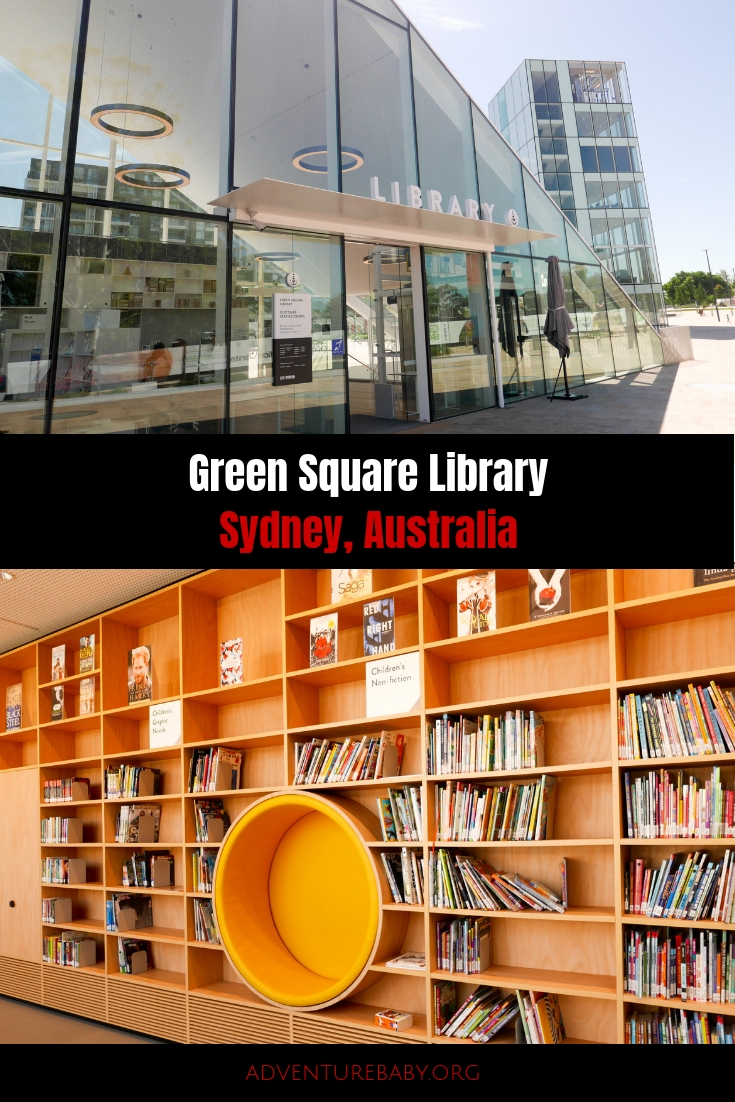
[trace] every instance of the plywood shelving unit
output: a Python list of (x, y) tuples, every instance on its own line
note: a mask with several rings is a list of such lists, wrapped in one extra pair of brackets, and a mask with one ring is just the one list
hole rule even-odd
[[(0, 734), (0, 792), (34, 792), (33, 823), (50, 815), (76, 815), (84, 825), (83, 843), (40, 847), (40, 831), (24, 843), (41, 879), (39, 856), (84, 856), (89, 880), (73, 887), (32, 884), (38, 903), (30, 940), (21, 942), (4, 910), (0, 918), (0, 992), (185, 1043), (466, 1043), (431, 1036), (432, 985), (442, 979), (455, 978), (460, 1000), (479, 982), (557, 992), (571, 1043), (623, 1043), (625, 1017), (636, 1007), (679, 1006), (677, 1000), (635, 999), (623, 990), (623, 935), (627, 925), (650, 926), (654, 920), (622, 914), (623, 870), (632, 853), (660, 861), (662, 852), (689, 851), (689, 840), (628, 841), (623, 834), (620, 771), (638, 764), (617, 761), (616, 700), (630, 689), (662, 690), (712, 678), (735, 685), (735, 582), (694, 589), (691, 571), (573, 570), (571, 615), (529, 624), (526, 573), (517, 569), (497, 571), (498, 630), (470, 639), (456, 639), (456, 579), (467, 571), (375, 570), (372, 596), (394, 596), (398, 652), (420, 651), (423, 671), (422, 702), (414, 713), (366, 719), (361, 599), (331, 607), (329, 570), (209, 571), (0, 657), (0, 687), (23, 681), (23, 730)], [(559, 859), (568, 860), (570, 907), (565, 914), (492, 912), (492, 965), (479, 977), (452, 977), (435, 969), (435, 926), (447, 917), (488, 914), (393, 904), (384, 882), (384, 908), (405, 914), (404, 951), (426, 951), (428, 972), (397, 971), (375, 961), (376, 985), (347, 1001), (315, 1013), (276, 1009), (253, 995), (230, 966), (222, 949), (195, 941), (191, 860), (195, 843), (193, 797), (184, 791), (194, 747), (225, 744), (244, 750), (241, 790), (220, 794), (232, 819), (264, 793), (287, 789), (293, 780), (293, 741), (392, 729), (406, 733), (406, 748), (401, 779), (314, 786), (314, 791), (343, 793), (375, 813), (377, 797), (395, 783), (421, 785), (428, 836), (408, 847), (429, 856), (437, 779), (426, 775), (425, 722), (442, 713), (498, 714), (509, 708), (535, 708), (546, 718), (546, 769), (467, 774), (463, 779), (498, 780), (551, 773), (560, 779), (553, 841), (440, 844), (559, 887)], [(139, 889), (153, 898), (154, 926), (135, 934), (150, 942), (154, 968), (141, 976), (122, 976), (117, 970), (117, 936), (104, 930), (105, 899), (122, 888), (121, 861), (134, 847), (114, 843), (116, 801), (104, 801), (104, 768), (123, 761), (152, 765), (162, 772), (160, 846), (174, 854), (176, 885), (171, 889)], [(138, 644), (152, 645), (154, 701), (182, 700), (183, 740), (179, 747), (150, 749), (147, 705), (127, 706), (127, 652)], [(97, 941), (97, 965), (81, 970), (41, 964), (41, 935), (65, 928), (86, 931)], [(328, 668), (308, 669), (309, 618), (339, 608), (339, 663)], [(79, 716), (79, 636), (95, 633), (97, 646), (97, 713)], [(72, 804), (43, 805), (43, 781), (73, 775), (90, 777), (90, 799)], [(51, 647), (63, 642), (67, 646), (66, 719), (50, 720)], [(245, 684), (219, 687), (219, 642), (237, 636), (243, 638)], [(62, 927), (41, 927), (40, 896), (70, 896), (74, 920)], [(373, 1011), (386, 1005), (413, 1012), (414, 1027), (398, 1036), (374, 1028)], [(657, 761), (657, 766), (735, 765), (735, 754)], [(379, 851), (401, 846), (376, 839), (370, 845), (383, 880)], [(669, 921), (654, 925), (729, 929), (721, 924)], [(9, 832), (5, 805), (0, 807), (0, 842)], [(735, 1005), (700, 1007), (733, 1016)], [(512, 1030), (491, 1043), (515, 1043)], [(727, 843), (715, 839), (707, 847), (718, 853)]]

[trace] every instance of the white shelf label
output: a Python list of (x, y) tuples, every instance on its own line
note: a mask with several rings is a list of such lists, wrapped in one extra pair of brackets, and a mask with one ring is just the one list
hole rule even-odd
[(378, 660), (369, 661), (366, 665), (366, 699), (367, 717), (371, 718), (389, 714), (408, 712), (418, 708), (420, 700), (420, 657), (418, 651), (396, 657), (392, 656)]

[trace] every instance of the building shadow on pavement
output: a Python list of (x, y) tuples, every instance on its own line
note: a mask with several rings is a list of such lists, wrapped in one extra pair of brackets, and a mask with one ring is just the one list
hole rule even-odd
[(572, 389), (576, 393), (585, 393), (589, 396), (584, 401), (570, 402), (539, 397), (519, 402), (501, 409), (496, 407), (420, 426), (407, 425), (405, 431), (410, 433), (503, 435), (508, 434), (659, 434), (679, 369), (679, 364), (647, 369), (612, 380), (605, 380)]

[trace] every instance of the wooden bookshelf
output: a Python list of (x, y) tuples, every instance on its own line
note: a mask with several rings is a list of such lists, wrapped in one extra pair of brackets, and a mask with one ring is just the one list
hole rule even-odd
[[(397, 654), (419, 651), (423, 673), (422, 701), (414, 712), (366, 718), (361, 599), (330, 606), (329, 570), (223, 570), (204, 573), (0, 656), (0, 690), (21, 681), (23, 729), (0, 733), (0, 993), (185, 1043), (252, 1043), (467, 1044), (432, 1036), (433, 985), (453, 978), (460, 1002), (479, 982), (558, 993), (570, 1044), (623, 1044), (625, 1019), (636, 1007), (702, 1009), (733, 1016), (735, 1006), (636, 998), (623, 992), (623, 935), (631, 925), (731, 931), (734, 925), (647, 918), (623, 913), (623, 871), (632, 854), (660, 863), (663, 853), (706, 847), (721, 853), (733, 840), (626, 839), (621, 802), (622, 770), (644, 769), (650, 762), (619, 761), (615, 701), (628, 690), (660, 691), (714, 678), (735, 685), (735, 582), (694, 589), (691, 570), (573, 570), (571, 615), (529, 624), (526, 571), (497, 571), (498, 630), (472, 638), (456, 638), (456, 580), (470, 571), (375, 570), (371, 597), (394, 597)], [(195, 841), (193, 795), (185, 791), (193, 748), (220, 744), (244, 751), (240, 790), (220, 794), (232, 820), (264, 794), (291, 790), (295, 741), (376, 733), (384, 728), (406, 734), (403, 774), (399, 779), (307, 786), (324, 797), (344, 794), (374, 813), (376, 797), (396, 783), (421, 786), (427, 837), (408, 846), (428, 860), (436, 785), (447, 780), (504, 781), (553, 774), (559, 782), (554, 838), (537, 842), (435, 843), (559, 887), (559, 861), (568, 860), (570, 905), (566, 913), (456, 911), (392, 903), (386, 889), (381, 909), (406, 925), (402, 951), (425, 951), (427, 971), (395, 970), (377, 958), (369, 963), (373, 986), (321, 1011), (284, 1010), (261, 999), (243, 983), (220, 946), (195, 941), (194, 900), (211, 894), (194, 890), (190, 857), (197, 848), (218, 849), (218, 844)], [(152, 897), (154, 927), (129, 934), (150, 942), (153, 969), (135, 977), (118, 973), (117, 936), (105, 930), (105, 899), (122, 888), (120, 863), (132, 847), (113, 841), (117, 805), (133, 800), (104, 800), (104, 769), (124, 761), (161, 769), (162, 795), (141, 799), (162, 804), (160, 847), (174, 854), (176, 884), (170, 889), (136, 889)], [(433, 777), (426, 774), (425, 722), (443, 713), (494, 714), (517, 708), (541, 710), (546, 723), (546, 768)], [(150, 748), (147, 705), (127, 706), (127, 651), (143, 643), (153, 647), (154, 702), (182, 701), (182, 742), (174, 747)], [(436, 970), (435, 924), (462, 916), (491, 918), (493, 963), (477, 977)], [(97, 942), (97, 963), (90, 969), (63, 968), (41, 962), (41, 935), (64, 929), (87, 932)], [(339, 663), (308, 669), (309, 618), (339, 612)], [(84, 856), (88, 882), (68, 886), (40, 884), (40, 856)], [(83, 842), (40, 846), (40, 818), (71, 814), (83, 821)], [(56, 723), (50, 719), (51, 647), (67, 646), (66, 716)], [(230, 687), (219, 686), (219, 642), (242, 636), (246, 682)], [(44, 805), (43, 781), (74, 775), (90, 778), (89, 800)], [(387, 1006), (412, 1012), (415, 1026), (397, 1036), (375, 1028), (374, 1012)], [(41, 924), (41, 897), (66, 896), (72, 900), (73, 921), (55, 927)], [(735, 754), (655, 760), (655, 768), (735, 767)], [(79, 636), (96, 635), (96, 671), (79, 673)], [(95, 677), (97, 712), (78, 715), (80, 677)], [(380, 852), (402, 847), (376, 838), (366, 844), (384, 881)], [(515, 1044), (513, 1030), (504, 1030), (491, 1043)]]

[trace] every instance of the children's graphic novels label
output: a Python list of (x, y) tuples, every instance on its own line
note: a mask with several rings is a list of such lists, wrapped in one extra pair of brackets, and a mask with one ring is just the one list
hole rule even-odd
[(363, 604), (363, 619), (364, 655), (368, 656), (395, 651), (395, 639), (394, 598), (385, 598)]
[(529, 570), (529, 588), (530, 620), (535, 621), (559, 615), (570, 614), (571, 607), (570, 570)]
[(149, 712), (149, 729), (150, 747), (153, 748), (176, 745), (181, 743), (182, 734), (181, 713), (181, 700), (176, 700), (157, 705), (151, 705)]
[(409, 712), (419, 707), (421, 690), (420, 683), (420, 664), (418, 651), (400, 656), (371, 661), (366, 664), (366, 713), (368, 718), (397, 713)]
[(466, 636), (494, 630), (496, 626), (496, 598), (495, 571), (482, 573), (477, 573), (457, 580), (457, 636)]

